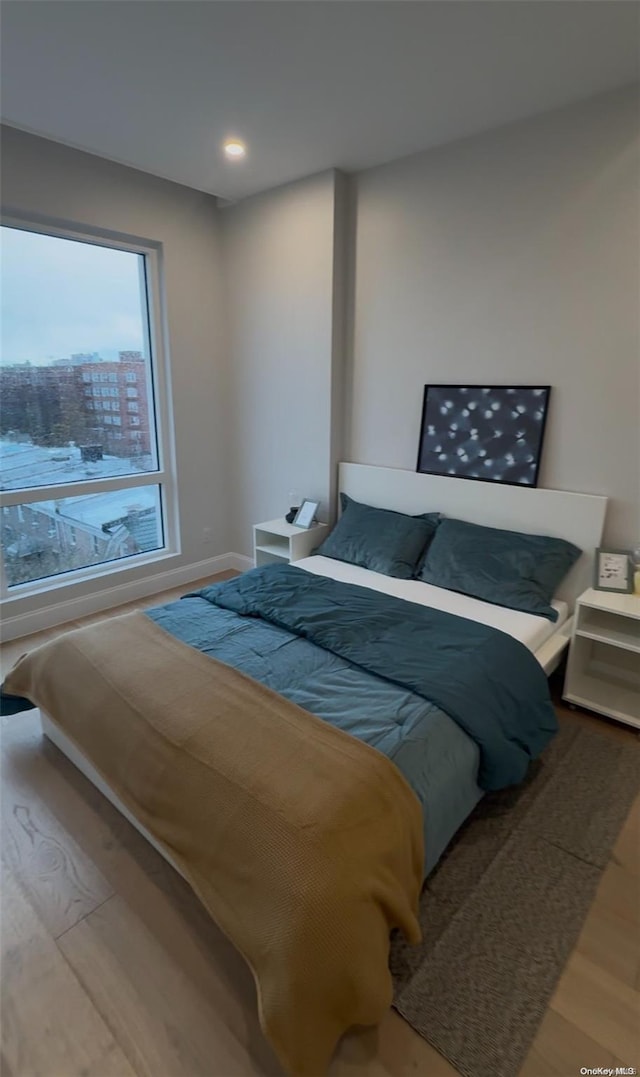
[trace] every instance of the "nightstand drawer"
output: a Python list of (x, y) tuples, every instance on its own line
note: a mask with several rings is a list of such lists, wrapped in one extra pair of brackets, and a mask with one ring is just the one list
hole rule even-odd
[(581, 606), (578, 624), (576, 628), (576, 635), (636, 651), (640, 655), (640, 621), (622, 617), (616, 613), (585, 606)]

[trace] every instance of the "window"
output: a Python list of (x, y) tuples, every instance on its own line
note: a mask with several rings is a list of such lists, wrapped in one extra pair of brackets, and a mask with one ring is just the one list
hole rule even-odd
[(134, 372), (127, 372), (126, 375), (126, 381), (129, 382), (135, 383), (137, 380), (137, 374)]
[(132, 415), (129, 418), (130, 425), (135, 426), (139, 426), (140, 424), (140, 420), (138, 416)]
[(130, 398), (136, 398), (138, 397), (138, 393), (137, 389), (133, 388), (127, 388), (126, 393), (127, 397)]
[(130, 401), (127, 404), (127, 408), (128, 412), (133, 413), (138, 413), (138, 403)]
[[(3, 518), (1, 549), (3, 596), (31, 593), (50, 585), (52, 576), (63, 582), (107, 572), (124, 559), (151, 560), (176, 549), (177, 523), (173, 515), (174, 483), (163, 461), (170, 459), (159, 306), (157, 252), (143, 246), (75, 234), (37, 231), (26, 223), (2, 225), (1, 297), (2, 355), (0, 362), (0, 502)], [(138, 421), (134, 445), (121, 432), (118, 380), (137, 383), (127, 392), (142, 400), (144, 421)], [(125, 369), (136, 356), (137, 374)]]

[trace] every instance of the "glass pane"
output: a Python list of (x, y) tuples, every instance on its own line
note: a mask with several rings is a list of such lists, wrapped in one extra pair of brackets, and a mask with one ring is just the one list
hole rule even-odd
[(163, 526), (159, 485), (3, 507), (1, 519), (1, 536), (5, 570), (8, 586), (29, 582), (159, 549), (164, 546)]
[(144, 255), (3, 226), (2, 231), (2, 349), (0, 361), (0, 489), (10, 490), (157, 470), (157, 459)]

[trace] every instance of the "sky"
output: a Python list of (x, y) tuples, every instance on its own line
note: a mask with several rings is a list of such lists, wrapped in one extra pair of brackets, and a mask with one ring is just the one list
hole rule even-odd
[(143, 327), (138, 269), (141, 256), (137, 254), (2, 226), (0, 270), (0, 364), (29, 362), (40, 365), (81, 352), (98, 352), (105, 360), (116, 360), (120, 350), (143, 351)]

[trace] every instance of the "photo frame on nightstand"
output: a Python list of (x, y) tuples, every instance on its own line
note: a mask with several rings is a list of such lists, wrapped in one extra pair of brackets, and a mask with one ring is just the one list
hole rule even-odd
[(603, 548), (597, 548), (595, 552), (594, 579), (594, 590), (625, 594), (633, 593), (633, 574), (631, 552), (627, 550), (614, 550)]
[(320, 503), (305, 499), (300, 506), (293, 521), (294, 526), (304, 529), (309, 529), (313, 524), (317, 510)]

